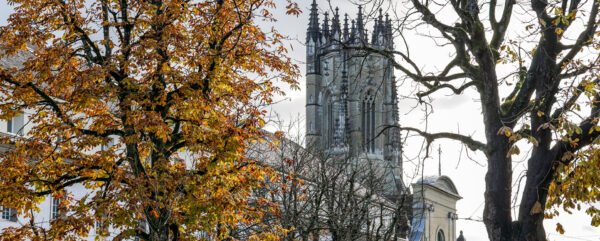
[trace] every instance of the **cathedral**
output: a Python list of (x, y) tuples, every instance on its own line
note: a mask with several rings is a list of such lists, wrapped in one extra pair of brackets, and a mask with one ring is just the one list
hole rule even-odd
[(328, 13), (325, 13), (322, 25), (320, 25), (317, 4), (313, 1), (306, 39), (306, 106), (307, 146), (320, 146), (332, 155), (349, 157), (358, 161), (365, 160), (376, 162), (388, 175), (390, 184), (402, 188), (402, 177), (401, 146), (398, 125), (397, 91), (391, 61), (383, 56), (367, 52), (364, 47), (384, 51), (393, 50), (392, 31), (391, 21), (388, 16), (384, 17), (381, 9), (375, 23), (374, 29), (370, 35), (366, 29), (362, 9), (359, 5), (358, 19), (349, 21), (347, 13), (342, 20), (337, 8), (330, 21)]

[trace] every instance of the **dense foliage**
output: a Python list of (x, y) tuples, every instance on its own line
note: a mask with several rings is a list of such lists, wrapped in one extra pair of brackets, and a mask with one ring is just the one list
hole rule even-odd
[[(267, 202), (248, 200), (253, 188), (260, 186), (269, 171), (242, 156), (249, 140), (261, 137), (259, 129), (264, 124), (262, 107), (271, 103), (273, 96), (282, 92), (275, 85), (278, 80), (296, 87), (297, 68), (286, 55), (286, 50), (282, 43), (283, 36), (274, 30), (267, 32), (258, 27), (258, 21), (275, 21), (270, 11), (276, 6), (272, 0), (8, 0), (15, 7), (6, 26), (0, 27), (0, 58), (23, 58), (22, 66), (0, 67), (0, 107), (2, 120), (26, 113), (30, 130), (22, 137), (3, 137), (1, 142), (13, 145), (12, 149), (0, 155), (0, 205), (16, 209), (24, 222), (23, 226), (2, 230), (1, 240), (75, 240), (90, 234), (95, 223), (115, 239), (137, 237), (147, 240), (194, 240), (209, 236), (225, 239), (234, 226), (257, 224), (265, 212), (276, 211)], [(40, 203), (51, 197), (60, 200), (60, 215), (46, 224), (35, 219)], [(273, 239), (284, 230), (272, 227), (261, 233), (250, 233), (247, 238)], [(287, 14), (299, 14), (297, 5), (287, 1)], [(82, 194), (76, 190), (88, 190)]]

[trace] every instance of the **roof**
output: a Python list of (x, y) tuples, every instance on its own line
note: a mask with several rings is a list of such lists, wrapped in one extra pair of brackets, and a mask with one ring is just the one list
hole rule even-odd
[(413, 183), (413, 187), (415, 185), (425, 184), (436, 188), (447, 193), (454, 195), (460, 198), (461, 198), (458, 192), (456, 187), (453, 182), (448, 176), (443, 175), (441, 176), (427, 176), (420, 179), (415, 183)]

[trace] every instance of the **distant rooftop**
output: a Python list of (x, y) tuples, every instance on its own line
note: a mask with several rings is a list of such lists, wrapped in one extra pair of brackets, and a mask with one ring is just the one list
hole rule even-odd
[(451, 194), (455, 195), (460, 198), (461, 198), (458, 192), (456, 187), (453, 182), (449, 177), (444, 175), (440, 176), (435, 175), (433, 176), (426, 176), (414, 183), (412, 184), (415, 185), (424, 184), (433, 186), (441, 190)]

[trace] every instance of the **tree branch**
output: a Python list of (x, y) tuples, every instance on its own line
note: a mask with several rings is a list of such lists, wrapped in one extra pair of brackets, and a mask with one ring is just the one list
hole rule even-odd
[(386, 130), (390, 128), (397, 128), (402, 131), (415, 132), (424, 138), (425, 138), (428, 143), (430, 143), (437, 139), (449, 139), (458, 141), (464, 144), (468, 147), (473, 151), (479, 150), (480, 151), (486, 151), (486, 144), (479, 141), (475, 140), (470, 137), (454, 133), (445, 132), (435, 133), (428, 133), (419, 129), (411, 127), (402, 127), (394, 125), (387, 125), (377, 134), (376, 138), (382, 134)]
[(596, 18), (598, 14), (599, 10), (599, 6), (600, 2), (598, 1), (593, 1), (592, 9), (587, 22), (587, 27), (581, 32), (576, 41), (573, 45), (569, 51), (557, 65), (556, 68), (561, 70), (565, 69), (566, 65), (577, 55), (584, 46), (591, 44), (590, 40), (594, 37), (594, 33), (598, 26)]

